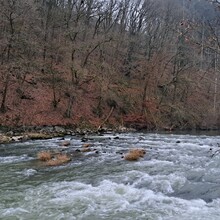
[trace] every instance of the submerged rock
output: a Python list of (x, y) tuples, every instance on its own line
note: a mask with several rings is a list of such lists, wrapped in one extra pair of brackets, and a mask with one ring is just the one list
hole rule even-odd
[(82, 146), (83, 148), (87, 148), (91, 146), (91, 144), (89, 143), (84, 144)]
[(84, 148), (80, 150), (82, 151), (80, 152), (90, 152), (91, 150), (91, 148)]
[(69, 140), (65, 140), (58, 145), (62, 146), (69, 146), (71, 144)]
[(84, 137), (80, 140), (83, 142), (87, 142), (88, 140), (88, 138)]

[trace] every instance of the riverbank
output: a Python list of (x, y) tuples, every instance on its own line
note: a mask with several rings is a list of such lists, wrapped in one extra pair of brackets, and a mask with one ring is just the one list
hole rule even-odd
[(22, 141), (41, 139), (48, 139), (56, 137), (63, 137), (67, 135), (77, 135), (82, 136), (90, 134), (96, 134), (101, 135), (102, 133), (109, 132), (120, 133), (127, 132), (131, 132), (131, 131), (135, 132), (136, 130), (132, 128), (128, 128), (121, 126), (118, 127), (114, 129), (108, 128), (98, 128), (100, 129), (92, 128), (76, 128), (72, 127), (52, 126), (25, 126), (21, 127), (0, 127), (0, 144), (4, 143), (8, 143)]
[(46, 139), (50, 139), (56, 137), (62, 137), (70, 135), (70, 136), (74, 135), (83, 137), (87, 135), (102, 135), (105, 133), (120, 133), (133, 132), (142, 131), (147, 132), (170, 133), (170, 132), (179, 134), (184, 133), (189, 133), (198, 135), (203, 134), (210, 131), (214, 135), (219, 135), (220, 131), (219, 129), (190, 129), (184, 130), (176, 129), (170, 130), (165, 128), (161, 129), (153, 130), (149, 130), (144, 129), (138, 130), (138, 129), (120, 126), (113, 128), (104, 127), (102, 128), (91, 127), (79, 128), (67, 126), (28, 126), (12, 127), (0, 126), (0, 144), (25, 141), (31, 140)]

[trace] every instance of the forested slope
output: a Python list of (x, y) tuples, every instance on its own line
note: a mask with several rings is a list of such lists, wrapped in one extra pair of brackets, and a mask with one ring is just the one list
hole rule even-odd
[(51, 125), (98, 126), (102, 125), (113, 126), (123, 125), (151, 129), (159, 129), (218, 128), (220, 124), (219, 115), (219, 79), (220, 13), (218, 9), (218, 0), (215, 4), (205, 0), (165, 0), (111, 0), (107, 1), (95, 0), (0, 0), (0, 124), (9, 126), (32, 125)]

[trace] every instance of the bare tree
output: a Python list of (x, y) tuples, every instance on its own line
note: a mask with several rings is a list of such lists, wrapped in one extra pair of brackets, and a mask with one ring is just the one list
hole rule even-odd
[[(7, 95), (9, 88), (11, 79), (15, 77), (19, 80), (22, 78), (24, 83), (26, 75), (29, 71), (29, 69), (32, 65), (32, 59), (35, 53), (34, 49), (32, 46), (32, 42), (30, 38), (32, 37), (31, 30), (31, 22), (27, 22), (27, 18), (33, 18), (30, 13), (32, 12), (31, 7), (33, 3), (32, 1), (8, 0), (1, 0), (0, 5), (1, 33), (2, 38), (0, 42), (1, 54), (0, 58), (1, 62), (3, 78), (3, 89), (1, 105), (0, 111), (5, 113), (7, 109), (6, 106)], [(14, 70), (20, 70), (17, 72)], [(31, 21), (34, 22), (34, 20)]]

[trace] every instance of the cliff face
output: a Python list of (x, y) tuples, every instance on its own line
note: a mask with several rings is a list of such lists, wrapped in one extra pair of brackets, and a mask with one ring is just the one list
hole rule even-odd
[[(209, 13), (213, 10), (211, 5), (205, 10), (204, 5), (209, 4), (205, 1), (183, 1), (173, 3), (169, 1), (137, 1), (54, 1), (26, 1), (20, 0), (11, 2), (2, 0), (0, 10), (0, 49), (1, 53), (0, 58), (1, 65), (0, 74), (0, 124), (10, 126), (33, 125), (66, 125), (99, 127), (101, 125), (115, 126), (122, 125), (148, 129), (199, 128), (209, 128), (218, 127), (219, 105), (218, 61), (219, 57), (218, 48), (219, 36), (215, 29), (219, 27), (218, 16), (219, 12)], [(203, 11), (207, 15), (205, 20), (200, 18)], [(211, 14), (217, 19), (211, 20)]]

